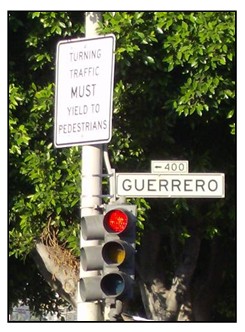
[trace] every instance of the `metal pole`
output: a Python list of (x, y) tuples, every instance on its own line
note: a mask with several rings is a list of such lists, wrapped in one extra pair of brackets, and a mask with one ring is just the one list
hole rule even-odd
[[(102, 171), (102, 156), (103, 154), (102, 145), (82, 146), (82, 170), (81, 189), (81, 217), (91, 215), (96, 215), (100, 213), (96, 207), (99, 207), (102, 203), (101, 195), (102, 193), (102, 181), (101, 177)], [(102, 321), (103, 319), (101, 311), (101, 304), (98, 302), (83, 302), (80, 296), (78, 286), (77, 318), (77, 321)], [(98, 25), (98, 22), (101, 18), (101, 13), (97, 12), (86, 12), (86, 19), (85, 23), (86, 29), (86, 37), (91, 37), (96, 36), (96, 29)], [(97, 271), (83, 271), (81, 264), (80, 265), (80, 278), (99, 275)], [(94, 240), (90, 241), (85, 241), (80, 235), (80, 248), (87, 246), (100, 244)]]

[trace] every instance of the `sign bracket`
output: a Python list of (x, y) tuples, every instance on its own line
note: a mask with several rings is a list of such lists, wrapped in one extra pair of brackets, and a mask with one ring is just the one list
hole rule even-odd
[(103, 154), (105, 166), (108, 174), (106, 175), (109, 176), (109, 193), (110, 201), (111, 203), (116, 201), (116, 174), (115, 169), (112, 168), (110, 162), (109, 157), (107, 144), (104, 144), (103, 147)]

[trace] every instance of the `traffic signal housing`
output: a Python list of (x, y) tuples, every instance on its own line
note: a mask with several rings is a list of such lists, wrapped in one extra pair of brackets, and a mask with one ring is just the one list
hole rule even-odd
[[(109, 298), (122, 300), (133, 296), (133, 288), (135, 269), (135, 249), (136, 227), (136, 206), (124, 204), (111, 204), (106, 206), (104, 215), (98, 215), (83, 217), (81, 221), (81, 235), (84, 240), (88, 241), (88, 245), (81, 248), (81, 256), (80, 254), (81, 267), (84, 271), (88, 272), (88, 276), (83, 276), (80, 280), (80, 294), (83, 301), (86, 302)], [(99, 240), (99, 244), (94, 245), (89, 243), (90, 240)], [(91, 276), (89, 271), (97, 271), (97, 274)]]
[[(104, 240), (103, 215), (94, 215), (82, 217), (81, 222), (81, 232), (80, 236), (86, 241), (81, 241), (85, 244), (80, 250), (80, 268), (83, 272), (79, 274), (83, 275), (80, 281), (80, 295), (83, 301), (86, 302), (98, 300), (103, 298), (103, 294), (100, 286), (101, 278), (103, 270), (103, 263), (101, 251)], [(96, 240), (96, 245), (93, 244), (92, 240)]]
[[(103, 276), (101, 280), (101, 288), (105, 297), (116, 298), (122, 300), (126, 298), (131, 298), (133, 295), (133, 286), (135, 270), (135, 248), (136, 226), (136, 207), (131, 205), (119, 206), (108, 206), (109, 210), (106, 213), (103, 219), (103, 224), (105, 231), (105, 242), (102, 248), (103, 270)], [(133, 214), (132, 210), (135, 211)]]

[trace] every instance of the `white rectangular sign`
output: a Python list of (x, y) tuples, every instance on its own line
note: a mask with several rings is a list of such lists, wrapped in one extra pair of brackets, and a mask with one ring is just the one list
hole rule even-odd
[(151, 163), (151, 171), (152, 173), (163, 174), (179, 174), (188, 173), (189, 169), (188, 162), (187, 160), (152, 160)]
[(55, 113), (54, 143), (57, 148), (70, 146), (107, 143), (110, 141), (112, 130), (112, 103), (113, 95), (114, 67), (115, 35), (107, 35), (102, 37), (75, 39), (62, 41), (57, 44), (56, 72)]
[(116, 173), (116, 193), (118, 196), (135, 197), (154, 197), (177, 198), (221, 198), (225, 197), (225, 177), (223, 173), (191, 173), (178, 175), (170, 174), (135, 173)]

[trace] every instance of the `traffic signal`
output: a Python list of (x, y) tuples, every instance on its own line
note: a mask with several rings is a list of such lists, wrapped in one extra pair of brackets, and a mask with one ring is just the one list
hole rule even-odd
[(105, 297), (116, 298), (121, 300), (127, 298), (133, 297), (133, 289), (135, 262), (135, 247), (136, 225), (136, 221), (135, 212), (132, 214), (132, 208), (136, 212), (136, 207), (131, 205), (119, 206), (107, 205), (108, 210), (103, 219), (103, 224), (105, 231), (105, 242), (102, 248), (103, 268), (103, 276), (100, 284)]
[[(81, 222), (81, 232), (80, 237), (89, 242), (85, 242), (86, 246), (82, 246), (80, 253), (80, 269), (87, 272), (81, 274), (85, 275), (80, 280), (80, 295), (83, 301), (85, 302), (98, 300), (103, 298), (103, 294), (100, 285), (101, 277), (103, 269), (103, 263), (101, 251), (102, 251), (102, 246), (104, 239), (103, 215), (95, 215), (91, 216), (82, 217)], [(98, 240), (99, 244), (93, 245), (95, 244), (90, 245), (90, 240)], [(90, 271), (99, 271), (95, 274), (91, 275)]]
[(133, 296), (133, 289), (135, 262), (136, 211), (136, 206), (123, 204), (122, 205), (112, 204), (106, 206), (106, 213), (103, 215), (99, 215), (83, 217), (81, 221), (81, 236), (86, 240), (99, 240), (99, 244), (85, 246), (81, 248), (81, 253), (80, 258), (82, 271), (98, 271), (97, 275), (82, 277), (80, 280), (80, 295), (84, 302), (110, 298), (122, 300)]

